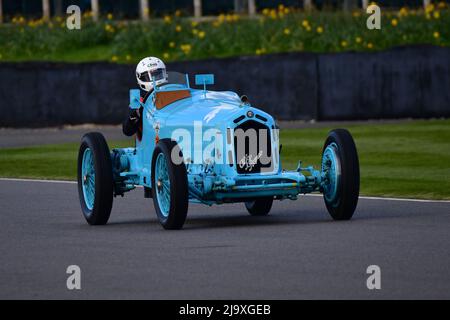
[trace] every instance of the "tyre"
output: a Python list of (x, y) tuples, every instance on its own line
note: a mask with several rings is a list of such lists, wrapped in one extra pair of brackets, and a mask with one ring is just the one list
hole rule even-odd
[(335, 129), (330, 132), (323, 147), (322, 160), (322, 171), (324, 174), (324, 182), (322, 188), (324, 199), (327, 209), (334, 220), (348, 220), (352, 217), (357, 205), (359, 194), (360, 179), (359, 162), (356, 147), (353, 139), (350, 133), (344, 129)]
[(266, 197), (264, 198), (260, 198), (256, 199), (253, 201), (245, 202), (245, 206), (250, 215), (255, 216), (264, 216), (268, 215), (271, 209), (273, 202), (273, 197)]
[(84, 135), (82, 138), (78, 156), (78, 189), (81, 208), (86, 221), (91, 225), (103, 225), (107, 223), (111, 212), (113, 200), (113, 178), (111, 158), (109, 148), (102, 134), (97, 132), (92, 132)]
[(152, 195), (156, 213), (161, 225), (166, 229), (181, 229), (186, 219), (188, 208), (188, 184), (186, 167), (184, 163), (177, 164), (173, 162), (171, 156), (173, 152), (181, 155), (181, 151), (177, 143), (168, 139), (162, 139), (157, 144), (153, 153), (152, 162)]

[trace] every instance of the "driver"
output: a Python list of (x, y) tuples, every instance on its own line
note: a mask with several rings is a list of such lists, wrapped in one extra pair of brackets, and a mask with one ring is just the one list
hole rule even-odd
[[(168, 76), (166, 71), (166, 67), (163, 61), (156, 57), (146, 57), (139, 62), (136, 68), (136, 76), (137, 82), (140, 88), (141, 97), (141, 101), (143, 104), (153, 91), (154, 85), (159, 86), (168, 83)], [(129, 113), (128, 116), (123, 123), (123, 133), (128, 136), (132, 136), (133, 134), (138, 133), (138, 137), (140, 140), (142, 123), (141, 118), (143, 109), (142, 106), (138, 109), (129, 109)]]

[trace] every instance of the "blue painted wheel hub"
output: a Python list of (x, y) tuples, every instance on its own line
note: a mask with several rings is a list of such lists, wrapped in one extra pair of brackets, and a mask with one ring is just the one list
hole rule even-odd
[(341, 168), (340, 161), (338, 153), (338, 146), (333, 142), (326, 147), (323, 153), (322, 160), (322, 171), (324, 175), (323, 193), (326, 201), (333, 206), (337, 206), (339, 202), (339, 185), (341, 177)]
[(94, 206), (95, 198), (95, 172), (94, 159), (93, 154), (90, 148), (86, 148), (83, 154), (82, 165), (82, 184), (83, 196), (86, 207), (90, 210), (92, 210)]
[(163, 153), (159, 153), (156, 160), (155, 167), (154, 180), (155, 178), (156, 195), (159, 207), (162, 215), (166, 218), (168, 217), (170, 208), (170, 182), (168, 169), (166, 157)]

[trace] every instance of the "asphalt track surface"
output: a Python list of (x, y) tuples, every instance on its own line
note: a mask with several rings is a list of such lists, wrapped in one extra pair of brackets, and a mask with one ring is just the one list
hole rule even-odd
[[(328, 215), (320, 196), (305, 196), (296, 201), (276, 202), (269, 217), (250, 217), (242, 204), (215, 206), (190, 205), (187, 223), (182, 231), (164, 231), (156, 220), (152, 199), (144, 199), (140, 188), (115, 201), (109, 225), (93, 227), (86, 224), (80, 210), (76, 184), (27, 181), (0, 180), (0, 298), (53, 299), (105, 298), (120, 299), (136, 298), (155, 299), (377, 299), (450, 298), (450, 202), (425, 202), (361, 199), (353, 220), (345, 222), (333, 222)], [(66, 287), (66, 267), (76, 264), (81, 268), (81, 290), (69, 291)], [(381, 269), (381, 290), (368, 290), (366, 286), (366, 267), (377, 264)]]

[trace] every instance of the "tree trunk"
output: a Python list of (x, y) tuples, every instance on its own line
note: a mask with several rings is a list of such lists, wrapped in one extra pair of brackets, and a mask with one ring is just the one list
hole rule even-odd
[(200, 0), (194, 0), (194, 17), (196, 18), (200, 18), (202, 15), (202, 1)]
[(2, 0), (0, 0), (0, 24), (3, 23), (3, 13)]
[(98, 21), (99, 15), (99, 1), (97, 0), (91, 0), (91, 7), (93, 19), (94, 21)]
[(312, 8), (312, 0), (303, 0), (303, 9), (307, 11), (310, 11)]
[(343, 10), (346, 11), (350, 11), (354, 9), (356, 5), (357, 0), (344, 0), (343, 3)]
[(248, 12), (249, 16), (254, 16), (256, 13), (256, 7), (255, 0), (248, 0)]
[(140, 0), (140, 16), (143, 21), (148, 21), (149, 19), (149, 4), (148, 0)]
[(234, 11), (237, 13), (242, 13), (244, 10), (245, 4), (245, 0), (234, 0)]
[(48, 21), (50, 18), (50, 1), (48, 0), (42, 0), (42, 4), (43, 18), (44, 21)]
[(61, 17), (63, 14), (63, 5), (62, 0), (55, 0), (54, 3), (54, 10), (55, 16), (57, 16)]
[(362, 0), (362, 7), (365, 11), (367, 9), (369, 4), (369, 0)]

